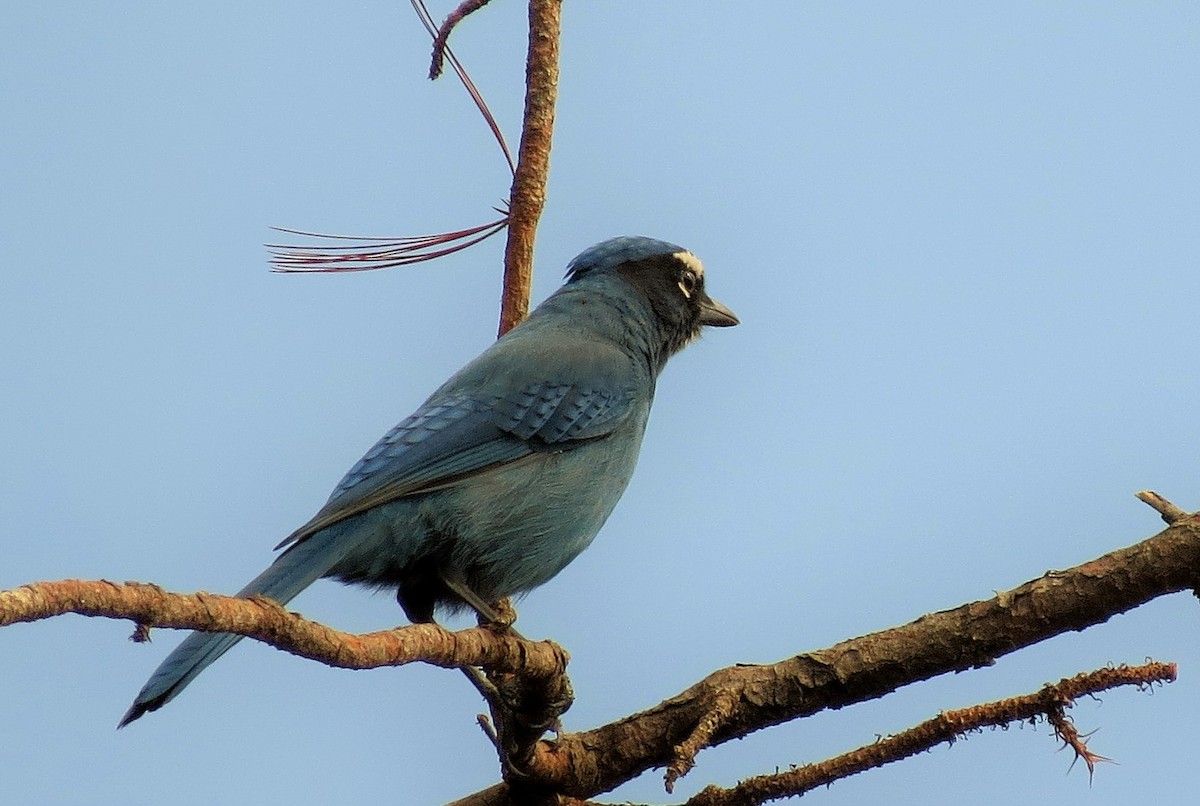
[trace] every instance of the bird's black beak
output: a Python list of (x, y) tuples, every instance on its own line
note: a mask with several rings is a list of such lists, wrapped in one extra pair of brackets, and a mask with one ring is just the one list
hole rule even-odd
[(740, 321), (732, 311), (720, 302), (705, 295), (699, 300), (700, 308), (700, 325), (724, 327), (739, 325)]

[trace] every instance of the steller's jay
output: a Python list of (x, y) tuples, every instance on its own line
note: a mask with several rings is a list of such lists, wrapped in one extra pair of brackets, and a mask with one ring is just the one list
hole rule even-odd
[[(412, 623), (431, 622), (436, 607), (452, 611), (470, 607), (489, 619), (495, 616), (490, 604), (545, 584), (587, 547), (611, 513), (633, 473), (659, 374), (669, 357), (698, 337), (703, 326), (733, 326), (739, 321), (729, 309), (707, 296), (702, 262), (677, 244), (629, 235), (607, 240), (584, 251), (569, 264), (566, 283), (521, 323), (443, 384), (417, 411), (386, 434), (345, 476), (322, 509), (276, 548), (288, 548), (237, 595), (263, 595), (285, 604), (321, 576), (396, 591), (399, 602)], [(187, 637), (154, 672), (122, 719), (121, 727), (166, 703), (242, 637), (235, 634), (196, 632)]]

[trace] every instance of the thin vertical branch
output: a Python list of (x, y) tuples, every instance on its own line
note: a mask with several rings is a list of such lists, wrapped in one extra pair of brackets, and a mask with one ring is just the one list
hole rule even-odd
[(559, 44), (561, 28), (561, 0), (529, 0), (529, 41), (526, 75), (526, 99), (518, 162), (510, 196), (510, 216), (506, 251), (499, 331), (501, 336), (528, 315), (532, 281), (532, 264), (537, 225), (544, 206), (559, 76)]

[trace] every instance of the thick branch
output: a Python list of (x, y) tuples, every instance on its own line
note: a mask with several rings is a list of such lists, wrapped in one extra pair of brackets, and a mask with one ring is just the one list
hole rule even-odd
[(563, 736), (555, 743), (542, 742), (532, 764), (536, 776), (559, 791), (584, 799), (610, 790), (649, 769), (668, 766), (679, 757), (678, 747), (700, 734), (713, 746), (764, 728), (830, 708), (838, 708), (882, 696), (902, 686), (943, 674), (992, 664), (996, 658), (1064, 632), (1082, 630), (1165, 594), (1195, 588), (1200, 582), (1200, 519), (1187, 515), (1153, 538), (1068, 570), (1052, 572), (998, 596), (920, 618), (910, 623), (768, 665), (741, 665), (717, 671), (684, 692), (648, 710), (591, 731)]
[(559, 48), (561, 25), (561, 0), (529, 0), (529, 41), (526, 72), (526, 98), (519, 155), (509, 200), (510, 213), (499, 330), (501, 336), (528, 315), (532, 280), (532, 266), (536, 229), (544, 204), (557, 96)]
[(170, 593), (155, 585), (105, 581), (65, 580), (35, 583), (0, 592), (0, 626), (38, 620), (66, 613), (124, 619), (154, 626), (235, 633), (259, 640), (291, 653), (337, 667), (359, 669), (404, 665), (419, 661), (442, 667), (481, 666), (499, 672), (520, 672), (524, 677), (547, 678), (564, 673), (568, 657), (564, 649), (549, 641), (536, 642), (478, 627), (453, 633), (433, 624), (415, 625), (361, 635), (344, 633), (308, 620), (265, 598), (246, 599), (203, 593), (189, 595)]

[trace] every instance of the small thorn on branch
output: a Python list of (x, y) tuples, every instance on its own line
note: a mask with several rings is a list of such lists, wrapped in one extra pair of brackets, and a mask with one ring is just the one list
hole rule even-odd
[(1168, 525), (1172, 525), (1190, 514), (1164, 498), (1156, 492), (1148, 490), (1136, 492), (1136, 497), (1157, 511)]
[(1075, 727), (1070, 717), (1060, 707), (1047, 712), (1047, 720), (1054, 730), (1054, 735), (1063, 742), (1063, 747), (1071, 747), (1076, 756), (1072, 764), (1082, 759), (1089, 770), (1089, 782), (1093, 780), (1096, 764), (1100, 762), (1115, 763), (1112, 759), (1098, 754), (1090, 750), (1087, 745), (1087, 740), (1093, 734), (1081, 735)]

